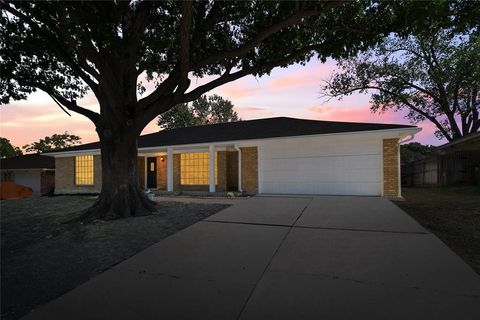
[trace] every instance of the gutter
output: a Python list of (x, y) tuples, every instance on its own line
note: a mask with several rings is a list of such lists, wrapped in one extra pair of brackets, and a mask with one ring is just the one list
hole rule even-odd
[(241, 166), (242, 163), (241, 150), (238, 146), (238, 145), (235, 144), (234, 147), (237, 150), (238, 154), (238, 190), (243, 193), (241, 181), (242, 177), (242, 173)]

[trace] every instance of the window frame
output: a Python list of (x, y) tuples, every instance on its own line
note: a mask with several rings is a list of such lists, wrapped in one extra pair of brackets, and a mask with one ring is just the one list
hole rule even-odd
[[(208, 186), (210, 183), (210, 157), (209, 152), (190, 152), (186, 153), (180, 153), (180, 185), (185, 186)], [(218, 182), (218, 152), (215, 152), (214, 164), (215, 186)], [(207, 165), (198, 163), (202, 161), (206, 162)], [(190, 168), (188, 171), (184, 170), (188, 167)]]
[[(94, 186), (95, 182), (94, 155), (78, 155), (80, 156), (75, 156), (74, 161), (74, 176), (75, 182), (74, 180), (76, 186)], [(83, 177), (80, 175), (87, 175)]]

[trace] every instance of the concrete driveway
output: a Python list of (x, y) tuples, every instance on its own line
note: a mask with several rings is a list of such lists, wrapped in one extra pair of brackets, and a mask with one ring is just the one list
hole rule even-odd
[(439, 240), (424, 229), (391, 202), (378, 197), (332, 197), (258, 196), (245, 201), (241, 201), (211, 217), (175, 234), (118, 265), (28, 315), (29, 319), (297, 319), (480, 319), (480, 277)]

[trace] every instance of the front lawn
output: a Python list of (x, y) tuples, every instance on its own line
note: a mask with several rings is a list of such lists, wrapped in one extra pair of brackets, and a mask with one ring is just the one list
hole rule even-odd
[(476, 186), (464, 187), (424, 188), (405, 188), (401, 190), (406, 201), (395, 203), (415, 219), (422, 225), (437, 236), (469, 264), (476, 272), (480, 274), (480, 187)]
[(61, 224), (78, 216), (82, 210), (93, 204), (94, 198), (89, 196), (62, 196), (50, 198), (46, 197), (1, 201), (1, 319), (16, 319), (25, 314), (35, 307), (53, 299), (149, 246), (180, 230), (225, 208), (228, 205), (170, 202), (163, 202), (158, 205), (158, 213), (142, 217), (117, 220), (86, 225), (79, 223)]

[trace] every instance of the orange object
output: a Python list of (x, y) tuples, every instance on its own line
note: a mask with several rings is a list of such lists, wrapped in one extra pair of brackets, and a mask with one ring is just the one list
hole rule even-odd
[(0, 198), (1, 200), (12, 199), (21, 199), (28, 196), (32, 195), (32, 189), (15, 183), (10, 181), (3, 181), (1, 182), (0, 183)]

